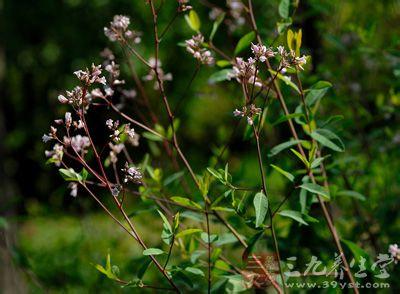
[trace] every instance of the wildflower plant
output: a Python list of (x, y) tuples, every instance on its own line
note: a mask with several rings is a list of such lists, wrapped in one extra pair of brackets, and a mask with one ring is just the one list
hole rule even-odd
[[(290, 278), (284, 274), (287, 256), (282, 255), (281, 247), (290, 246), (290, 237), (280, 237), (276, 227), (296, 225), (302, 227), (310, 226), (308, 234), (312, 233), (313, 224), (326, 225), (331, 233), (324, 242), (333, 242), (345, 273), (345, 281), (356, 282), (330, 207), (343, 189), (331, 186), (329, 180), (332, 170), (328, 162), (335, 152), (344, 152), (344, 144), (329, 123), (335, 118), (328, 118), (322, 123), (318, 109), (332, 84), (325, 81), (318, 81), (308, 89), (303, 89), (302, 80), (309, 70), (310, 56), (301, 55), (301, 30), (295, 33), (288, 27), (278, 29), (279, 36), (287, 36), (287, 41), (280, 40), (281, 44), (266, 44), (256, 24), (257, 14), (251, 1), (227, 1), (225, 7), (210, 8), (211, 33), (202, 28), (200, 18), (195, 10), (197, 3), (181, 0), (163, 5), (176, 5), (176, 14), (166, 28), (159, 28), (158, 18), (163, 12), (162, 5), (153, 0), (146, 0), (148, 12), (153, 22), (152, 29), (135, 27), (128, 16), (116, 15), (104, 29), (104, 34), (114, 46), (123, 48), (122, 57), (110, 49), (102, 50), (103, 63), (75, 71), (76, 87), (58, 94), (57, 100), (69, 108), (64, 117), (56, 119), (42, 140), (49, 146), (45, 154), (49, 162), (55, 165), (64, 179), (69, 182), (70, 195), (78, 198), (90, 196), (113, 221), (141, 246), (143, 256), (149, 259), (135, 278), (123, 279), (136, 273), (120, 273), (112, 266), (108, 255), (106, 267), (97, 264), (97, 269), (109, 278), (126, 287), (138, 287), (179, 292), (196, 291), (205, 292), (224, 291), (233, 293), (261, 287), (253, 276), (263, 276), (263, 287), (269, 287), (279, 293), (287, 292), (285, 282)], [(241, 99), (232, 100), (232, 111), (227, 115), (231, 119), (233, 133), (242, 131), (245, 139), (243, 143), (258, 163), (258, 170), (253, 172), (259, 183), (255, 188), (238, 181), (230, 167), (227, 152), (231, 142), (227, 140), (208, 164), (196, 170), (191, 163), (189, 154), (181, 145), (179, 132), (184, 126), (171, 104), (166, 84), (179, 83), (163, 65), (160, 52), (177, 16), (185, 18), (192, 34), (175, 49), (192, 56), (196, 67), (206, 66), (214, 70), (209, 81), (229, 84), (235, 88)], [(159, 243), (146, 242), (135, 224), (135, 216), (130, 213), (138, 200), (153, 208), (152, 223), (162, 223)], [(239, 27), (248, 31), (238, 41), (233, 52), (225, 52), (213, 43), (213, 39), (223, 32), (222, 25), (231, 33)], [(265, 143), (269, 140), (264, 129), (268, 127), (283, 128), (290, 133), (290, 138), (267, 151)], [(274, 199), (267, 170), (280, 174), (287, 181), (287, 195)], [(273, 270), (253, 251), (264, 238), (272, 245), (264, 249), (272, 252), (276, 258), (277, 269)], [(127, 87), (130, 76), (121, 76), (119, 61), (126, 64), (132, 75), (135, 88)], [(276, 122), (269, 125), (269, 109), (274, 103), (278, 106), (281, 114)], [(150, 264), (154, 265), (162, 278), (152, 281), (147, 279), (145, 274)], [(95, 114), (100, 109), (107, 109), (109, 116), (105, 121), (89, 120), (89, 114)], [(153, 35), (153, 47), (142, 48), (141, 30)], [(130, 113), (127, 104), (145, 105), (146, 109), (140, 114)], [(280, 1), (279, 10), (296, 10), (291, 1)], [(138, 157), (137, 147), (147, 146), (151, 147), (143, 158)], [(250, 257), (259, 269), (253, 272), (244, 266)], [(397, 245), (392, 245), (388, 251), (398, 261), (399, 255)], [(107, 138), (96, 137), (93, 128), (102, 129)], [(163, 164), (157, 166), (152, 159), (162, 156)], [(313, 215), (311, 207), (319, 207), (320, 215)], [(163, 150), (160, 156), (153, 152), (151, 146)], [(150, 100), (162, 105), (162, 111), (154, 107)], [(348, 240), (352, 252), (356, 245)], [(232, 257), (240, 251), (242, 258)], [(170, 188), (174, 182), (179, 188)], [(168, 122), (162, 123), (166, 115)], [(290, 164), (279, 164), (289, 160)], [(114, 206), (108, 205), (110, 198)]]

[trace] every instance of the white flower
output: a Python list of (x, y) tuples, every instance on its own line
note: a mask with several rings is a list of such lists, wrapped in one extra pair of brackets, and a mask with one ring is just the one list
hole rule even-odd
[(234, 116), (239, 116), (243, 117), (244, 115), (244, 113), (243, 112), (238, 110), (239, 109), (235, 109), (233, 113)]
[(78, 188), (78, 184), (74, 182), (71, 182), (68, 186), (68, 188), (72, 189), (71, 190), (70, 195), (73, 197), (77, 197)]
[(61, 95), (60, 95), (57, 97), (59, 102), (63, 104), (65, 104), (69, 102), (69, 101), (65, 96)]
[[(148, 61), (149, 65), (152, 67), (147, 75), (143, 77), (143, 80), (148, 81), (150, 81), (155, 80), (154, 87), (155, 91), (159, 89), (159, 85), (156, 79), (156, 71), (158, 75), (161, 81), (161, 82), (166, 81), (171, 81), (173, 78), (171, 73), (167, 73), (166, 75), (161, 67), (161, 61), (158, 60), (156, 63), (156, 58), (151, 57)], [(156, 65), (157, 64), (157, 69), (156, 67), (155, 69)]]
[(66, 112), (65, 115), (65, 124), (68, 129), (71, 126), (72, 122), (72, 116), (70, 112)]
[(130, 181), (136, 183), (140, 183), (141, 179), (142, 179), (142, 175), (138, 167), (131, 167), (127, 164), (129, 163), (125, 163), (125, 167), (122, 170), (125, 174), (124, 182), (126, 183)]
[(397, 263), (400, 259), (400, 249), (397, 244), (391, 244), (389, 247), (389, 248), (388, 252), (390, 253), (392, 258), (394, 258), (394, 261), (397, 265)]
[(255, 61), (253, 58), (249, 58), (246, 63), (242, 58), (237, 57), (236, 62), (228, 76), (229, 79), (234, 78), (240, 83), (246, 83), (253, 84), (258, 87), (262, 86), (261, 80), (256, 76), (257, 72), (255, 65), (254, 66)]
[(122, 90), (122, 94), (127, 98), (128, 98), (132, 99), (136, 97), (137, 93), (135, 90), (131, 89), (132, 90)]
[(90, 141), (88, 137), (86, 136), (82, 136), (79, 134), (71, 138), (71, 145), (73, 149), (77, 152), (85, 152), (87, 147), (91, 146), (90, 145)]
[(110, 22), (110, 27), (104, 27), (104, 34), (108, 37), (111, 42), (113, 42), (120, 39), (125, 32), (126, 32), (128, 27), (130, 23), (130, 21), (129, 17), (121, 15), (115, 15), (113, 19), (114, 20)]
[(203, 47), (204, 38), (201, 34), (197, 34), (199, 35), (194, 36), (193, 35), (191, 39), (185, 41), (186, 45), (186, 50), (194, 56), (199, 62), (203, 64), (210, 65), (214, 63), (214, 59), (211, 54), (211, 52)]
[(124, 146), (124, 144), (115, 144), (109, 143), (110, 151), (110, 158), (111, 162), (116, 163), (118, 161), (118, 157), (117, 157), (119, 153), (123, 150)]
[(77, 129), (82, 129), (84, 126), (84, 122), (83, 124), (82, 120), (79, 120), (76, 126)]
[(42, 137), (42, 141), (45, 143), (46, 143), (53, 139), (53, 137), (46, 134), (45, 133)]
[(105, 85), (106, 85), (106, 81), (105, 77), (100, 77), (100, 76), (102, 72), (101, 65), (97, 65), (92, 64), (91, 69), (91, 70), (85, 69), (87, 70), (78, 70), (73, 73), (75, 74), (77, 78), (88, 86), (94, 83), (99, 83)]
[(112, 119), (108, 119), (106, 122), (106, 126), (110, 129), (114, 128), (113, 127), (113, 120)]

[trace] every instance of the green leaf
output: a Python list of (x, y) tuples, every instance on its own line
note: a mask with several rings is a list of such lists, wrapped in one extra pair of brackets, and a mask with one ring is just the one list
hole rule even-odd
[(166, 253), (162, 250), (157, 248), (148, 248), (143, 251), (143, 255), (147, 256), (150, 255), (160, 255)]
[(171, 197), (171, 200), (182, 205), (199, 209), (201, 210), (202, 208), (199, 204), (189, 199), (184, 197), (174, 196), (175, 197)]
[(105, 269), (102, 265), (96, 264), (98, 265), (94, 265), (96, 269), (105, 275), (110, 279), (114, 280), (118, 280), (118, 278), (115, 274), (112, 269), (111, 262), (110, 254), (108, 252), (106, 260), (106, 267)]
[(363, 258), (365, 258), (367, 262), (366, 266), (368, 266), (370, 263), (370, 257), (367, 252), (360, 247), (356, 244), (348, 240), (346, 240), (342, 239), (341, 241), (348, 247), (353, 254), (355, 259), (358, 261), (359, 261)]
[(328, 157), (330, 156), (326, 156), (324, 157), (320, 157), (313, 160), (310, 167), (313, 169), (319, 166), (320, 166), (323, 161), (324, 160)]
[(276, 121), (273, 124), (272, 122), (272, 126), (275, 126), (283, 122), (290, 120), (294, 118), (304, 117), (304, 114), (302, 113), (295, 113), (291, 114), (282, 116)]
[(205, 254), (206, 254), (207, 251), (205, 250), (195, 250), (191, 255), (190, 260), (192, 264), (195, 264), (200, 257)]
[(218, 60), (216, 63), (217, 66), (223, 68), (231, 65), (231, 63), (229, 61), (225, 60)]
[(163, 185), (166, 186), (172, 183), (183, 176), (185, 173), (184, 171), (180, 171), (180, 172), (175, 173), (167, 177), (164, 181)]
[(141, 280), (149, 267), (152, 261), (150, 258), (145, 258), (145, 260), (144, 260), (142, 265), (140, 267), (137, 273), (137, 277)]
[(205, 276), (204, 272), (200, 269), (192, 267), (186, 267), (185, 270), (186, 271), (193, 274), (203, 276), (203, 277)]
[[(291, 81), (290, 77), (286, 76), (287, 75), (283, 75), (279, 73), (278, 72), (277, 77), (278, 79), (282, 81), (287, 85), (294, 89), (298, 94), (300, 94), (300, 90), (298, 88), (296, 84)], [(269, 72), (274, 76), (276, 75), (276, 71), (269, 69)]]
[[(343, 152), (345, 149), (344, 143), (342, 141), (337, 135), (330, 131), (326, 129), (317, 129), (310, 134), (310, 136), (321, 144), (335, 151), (339, 152)], [(338, 142), (338, 144), (335, 143), (331, 140), (334, 140)]]
[[(235, 243), (239, 241), (238, 240), (232, 233), (224, 233), (220, 235), (218, 241), (215, 242), (215, 246), (219, 247), (220, 246), (227, 244)], [(242, 237), (243, 239), (243, 236)]]
[(202, 232), (202, 230), (201, 229), (197, 229), (193, 228), (191, 229), (186, 229), (182, 231), (175, 235), (177, 236), (174, 237), (178, 238), (182, 238), (181, 237), (193, 234), (200, 232)]
[[(202, 232), (200, 237), (201, 237), (202, 240), (206, 243), (212, 243), (218, 239), (218, 236), (215, 234), (210, 234), (209, 238), (208, 235), (206, 232)], [(210, 240), (210, 242), (208, 242), (208, 237)]]
[(296, 221), (302, 224), (307, 225), (309, 224), (302, 218), (302, 214), (300, 212), (291, 210), (284, 210), (277, 213), (279, 214), (279, 215), (291, 218)]
[(149, 132), (144, 132), (143, 131), (142, 136), (145, 138), (152, 141), (161, 142), (164, 140), (159, 136)]
[(349, 190), (343, 190), (336, 193), (336, 196), (341, 196), (350, 197), (363, 201), (367, 200), (366, 199), (366, 197), (360, 193), (355, 191)]
[(271, 164), (269, 165), (273, 168), (278, 172), (287, 178), (292, 182), (293, 182), (295, 177), (290, 173), (286, 171), (275, 165)]
[(249, 254), (251, 254), (258, 240), (262, 239), (261, 238), (264, 234), (264, 230), (262, 230), (258, 232), (249, 239), (248, 246), (244, 251), (242, 255), (242, 260), (245, 261), (247, 260)]
[(268, 155), (270, 157), (277, 155), (277, 154), (286, 149), (290, 147), (295, 145), (300, 144), (304, 141), (302, 140), (292, 140), (285, 142), (278, 145), (277, 145), (271, 149)]
[(287, 19), (289, 16), (290, 4), (290, 0), (281, 0), (278, 8), (279, 14), (282, 18)]
[(65, 169), (61, 168), (60, 170), (59, 168), (59, 172), (64, 179), (64, 180), (69, 181), (74, 181), (81, 182), (83, 178), (82, 177), (79, 173), (75, 172), (73, 168)]
[(228, 80), (229, 80), (229, 74), (233, 71), (230, 69), (225, 69), (218, 71), (214, 73), (209, 77), (208, 82), (212, 84), (223, 81)]
[(190, 211), (186, 210), (188, 211), (184, 211), (181, 213), (181, 217), (187, 218), (198, 222), (202, 222), (204, 219), (204, 215), (193, 211)]
[(0, 229), (7, 229), (8, 227), (8, 223), (6, 218), (0, 216)]
[(188, 24), (193, 31), (199, 32), (200, 26), (201, 28), (201, 23), (197, 13), (193, 10), (190, 10), (189, 15), (185, 15), (185, 19)]
[(308, 161), (304, 156), (294, 149), (291, 148), (290, 151), (291, 149), (292, 153), (294, 153), (296, 156), (297, 157), (302, 161), (307, 168), (311, 165), (309, 163)]
[(291, 24), (292, 26), (292, 20), (289, 16), (289, 18), (282, 20), (284, 21), (277, 22), (277, 30), (279, 35), (283, 33)]
[(256, 217), (256, 221), (255, 223), (257, 229), (263, 223), (267, 213), (268, 209), (268, 200), (264, 193), (260, 192), (256, 194), (253, 200), (253, 204), (255, 209)]
[(305, 99), (307, 106), (311, 106), (321, 99), (332, 86), (332, 84), (326, 81), (319, 81), (313, 85), (310, 89), (306, 90), (307, 94)]
[(237, 55), (245, 49), (250, 46), (251, 43), (254, 39), (256, 35), (255, 36), (255, 32), (250, 32), (242, 37), (239, 41), (235, 49), (234, 53), (235, 57)]
[(221, 13), (214, 22), (213, 25), (213, 26), (210, 36), (210, 41), (212, 41), (214, 37), (217, 30), (225, 17), (225, 13)]
[(172, 234), (173, 231), (171, 226), (167, 218), (161, 211), (157, 209), (157, 211), (161, 217), (163, 221), (164, 224), (171, 234)]
[(329, 200), (330, 198), (329, 192), (323, 187), (317, 184), (311, 183), (303, 183), (303, 184), (299, 186), (299, 187), (308, 191), (312, 193), (317, 194)]

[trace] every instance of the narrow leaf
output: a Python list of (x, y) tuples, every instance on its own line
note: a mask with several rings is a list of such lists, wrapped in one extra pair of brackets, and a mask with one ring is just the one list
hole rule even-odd
[(214, 37), (217, 30), (225, 17), (225, 13), (221, 13), (214, 22), (213, 25), (213, 26), (210, 36), (210, 41), (213, 40)]
[(202, 209), (202, 207), (197, 203), (189, 199), (184, 197), (174, 196), (175, 197), (171, 197), (171, 200), (182, 205), (199, 209)]
[(286, 171), (275, 165), (271, 164), (269, 165), (273, 168), (278, 172), (287, 178), (292, 182), (293, 182), (295, 177), (290, 173)]
[(332, 84), (326, 81), (319, 81), (311, 87), (307, 92), (308, 92), (305, 99), (308, 106), (311, 106), (321, 99), (332, 86)]
[(268, 200), (264, 193), (260, 192), (256, 194), (253, 200), (256, 216), (256, 228), (260, 226), (263, 223), (267, 213), (268, 209)]
[(186, 271), (193, 274), (203, 276), (203, 277), (205, 276), (204, 272), (200, 269), (192, 267), (186, 267), (185, 270)]
[(229, 80), (229, 74), (233, 71), (230, 69), (225, 69), (218, 71), (214, 73), (209, 77), (208, 81), (210, 84), (214, 84), (218, 82)]
[(245, 49), (250, 46), (251, 42), (254, 40), (255, 36), (255, 32), (250, 32), (242, 37), (239, 41), (235, 49), (234, 53), (235, 57), (237, 55)]
[(350, 197), (363, 201), (367, 200), (366, 199), (366, 197), (360, 193), (355, 191), (348, 190), (344, 190), (342, 191), (338, 191), (340, 192), (336, 193), (336, 196), (341, 196)]
[(187, 229), (182, 231), (177, 234), (176, 233), (176, 238), (180, 238), (184, 236), (190, 235), (195, 233), (202, 232), (202, 230), (201, 229), (197, 229), (193, 228), (194, 229)]
[(317, 184), (311, 183), (303, 183), (303, 184), (299, 186), (299, 187), (308, 191), (312, 193), (320, 195), (329, 200), (330, 198), (329, 192), (323, 187)]
[(172, 228), (166, 216), (159, 210), (157, 210), (157, 211), (163, 220), (164, 225), (166, 226), (170, 233), (172, 233)]
[(164, 254), (164, 251), (160, 249), (156, 248), (148, 248), (143, 251), (143, 255), (147, 256), (150, 255), (159, 255)]
[(295, 145), (299, 144), (303, 142), (302, 140), (292, 140), (285, 142), (278, 145), (277, 145), (271, 149), (268, 155), (270, 157), (277, 155), (277, 154), (286, 149)]
[[(335, 151), (339, 152), (343, 152), (345, 148), (344, 144), (338, 136), (332, 132), (326, 129), (317, 129), (310, 134), (310, 136), (321, 144)], [(338, 141), (339, 145), (333, 142), (332, 140), (334, 140)]]
[(296, 221), (302, 224), (307, 225), (309, 224), (302, 218), (302, 214), (300, 212), (291, 210), (283, 210), (278, 213), (279, 215), (291, 218)]

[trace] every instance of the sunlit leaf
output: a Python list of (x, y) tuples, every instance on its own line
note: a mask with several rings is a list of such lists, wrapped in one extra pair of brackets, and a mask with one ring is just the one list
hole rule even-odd
[(143, 255), (147, 256), (150, 255), (160, 255), (166, 253), (162, 250), (157, 248), (148, 248), (143, 251)]

